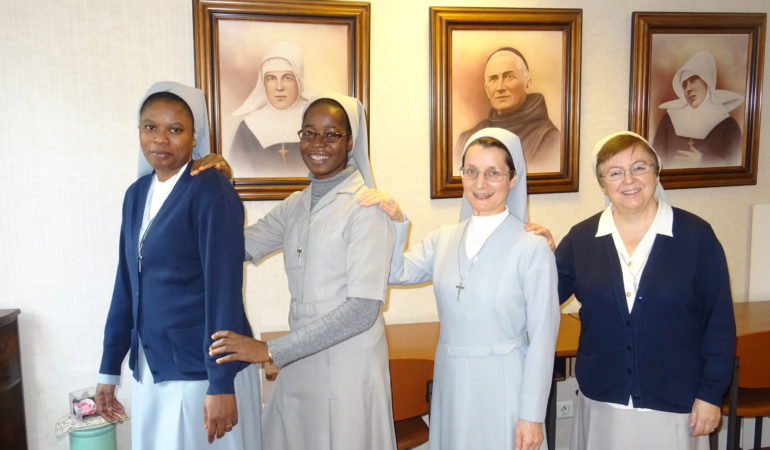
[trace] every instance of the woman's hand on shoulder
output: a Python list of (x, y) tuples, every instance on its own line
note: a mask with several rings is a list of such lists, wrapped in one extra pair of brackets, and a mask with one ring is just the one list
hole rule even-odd
[(219, 154), (210, 154), (193, 161), (191, 175), (194, 176), (203, 171), (212, 168), (214, 168), (222, 173), (227, 179), (232, 180), (233, 178), (233, 174), (232, 169), (228, 162)]
[(542, 423), (528, 421), (521, 419), (519, 419), (515, 427), (515, 450), (538, 450), (544, 439), (543, 427)]
[(525, 231), (529, 232), (533, 232), (537, 235), (542, 236), (546, 239), (548, 244), (552, 251), (556, 249), (556, 244), (550, 231), (547, 227), (531, 222), (527, 222), (525, 225)]
[(379, 208), (388, 215), (390, 219), (399, 222), (404, 222), (404, 216), (400, 207), (392, 196), (384, 192), (379, 191), (375, 189), (367, 188), (363, 192), (359, 197), (359, 204), (362, 206), (370, 206), (379, 205)]
[(241, 361), (253, 363), (262, 363), (270, 361), (271, 359), (266, 342), (231, 331), (224, 330), (218, 331), (212, 335), (213, 342), (209, 349), (209, 356), (225, 355), (216, 359), (217, 364), (221, 364), (233, 361)]

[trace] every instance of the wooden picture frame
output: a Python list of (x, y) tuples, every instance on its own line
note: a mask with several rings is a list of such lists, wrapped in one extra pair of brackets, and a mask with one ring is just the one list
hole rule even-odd
[[(476, 129), (486, 126), (501, 126), (519, 134), (528, 164), (528, 189), (530, 193), (568, 192), (578, 190), (579, 117), (582, 9), (455, 8), (432, 7), (430, 11), (431, 55), (431, 104), (432, 141), (431, 198), (461, 197), (462, 185), (459, 170), (463, 141)], [(495, 88), (485, 77), (486, 68), (493, 70), (489, 58), (494, 56), (514, 67), (518, 66), (526, 80), (523, 95), (521, 87), (513, 86), (511, 91), (501, 83), (496, 87), (504, 94), (495, 94)]]
[(195, 51), (196, 85), (204, 91), (209, 109), (213, 153), (223, 155), (233, 167), (235, 188), (243, 200), (279, 200), (309, 185), (306, 169), (299, 156), (297, 130), (301, 129), (301, 112), (303, 103), (312, 94), (334, 91), (357, 97), (368, 111), (370, 6), (368, 2), (308, 1), (193, 0)]
[(629, 128), (649, 140), (661, 157), (663, 165), (660, 178), (664, 188), (683, 188), (746, 185), (756, 184), (759, 143), (760, 117), (766, 20), (766, 13), (675, 13), (633, 12), (633, 20)]

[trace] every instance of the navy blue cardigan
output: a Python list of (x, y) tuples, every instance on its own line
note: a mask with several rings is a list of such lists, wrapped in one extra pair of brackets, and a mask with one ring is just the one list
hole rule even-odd
[(135, 370), (139, 335), (155, 382), (174, 380), (209, 380), (208, 394), (234, 393), (233, 378), (247, 364), (241, 363), (216, 364), (214, 358), (208, 356), (211, 334), (218, 330), (228, 329), (251, 336), (251, 330), (245, 315), (242, 298), (242, 287), (244, 252), (244, 216), (242, 202), (228, 181), (216, 171), (210, 170), (191, 178), (188, 165), (147, 231), (142, 251), (142, 266), (139, 272), (138, 250), (143, 213), (152, 175), (140, 178), (125, 193), (120, 237), (119, 262), (112, 300), (106, 323), (100, 373), (119, 375), (121, 363), (130, 347), (129, 368)]
[(657, 235), (641, 278), (632, 313), (628, 312), (619, 258), (611, 235), (596, 237), (600, 213), (574, 226), (556, 249), (560, 301), (564, 303), (573, 293), (582, 305), (580, 310), (581, 330), (576, 365), (576, 374), (581, 392), (589, 398), (599, 401), (626, 404), (632, 395), (635, 407), (679, 413), (690, 413), (695, 397), (718, 406), (731, 380), (735, 343), (735, 327), (727, 265), (722, 247), (709, 224), (693, 214), (674, 207), (673, 237)]

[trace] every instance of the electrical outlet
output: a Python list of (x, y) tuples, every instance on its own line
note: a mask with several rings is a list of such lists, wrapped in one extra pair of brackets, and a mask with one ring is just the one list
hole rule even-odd
[(572, 399), (565, 401), (560, 401), (556, 403), (556, 418), (569, 418), (574, 416), (573, 403)]

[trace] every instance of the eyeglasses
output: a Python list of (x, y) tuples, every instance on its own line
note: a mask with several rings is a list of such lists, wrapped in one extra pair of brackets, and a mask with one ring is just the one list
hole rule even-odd
[(634, 177), (639, 177), (647, 173), (657, 165), (651, 163), (641, 162), (636, 164), (635, 164), (629, 169), (612, 168), (604, 175), (600, 175), (600, 177), (612, 182), (619, 181), (625, 178), (625, 173), (630, 173)]
[[(497, 182), (502, 181), (505, 177), (511, 173), (510, 171), (504, 172), (499, 171), (494, 169), (489, 169), (483, 172), (485, 179), (489, 182)], [(460, 170), (464, 179), (471, 180), (476, 180), (482, 172), (478, 169), (461, 167)]]
[(316, 137), (320, 136), (322, 141), (326, 143), (334, 143), (338, 142), (341, 138), (346, 136), (350, 136), (350, 134), (344, 134), (335, 132), (331, 132), (317, 133), (313, 131), (309, 130), (300, 130), (296, 133), (301, 141), (314, 141)]

